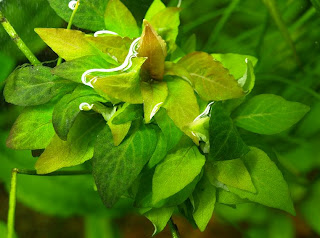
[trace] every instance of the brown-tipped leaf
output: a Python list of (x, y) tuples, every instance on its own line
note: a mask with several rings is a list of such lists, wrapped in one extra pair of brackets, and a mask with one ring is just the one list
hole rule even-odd
[(140, 44), (138, 52), (140, 57), (146, 57), (148, 58), (144, 64), (143, 67), (142, 75), (149, 80), (151, 79), (156, 80), (161, 80), (163, 79), (165, 64), (165, 59), (167, 54), (166, 45), (165, 41), (161, 38), (150, 24), (144, 19), (144, 29), (141, 37)]

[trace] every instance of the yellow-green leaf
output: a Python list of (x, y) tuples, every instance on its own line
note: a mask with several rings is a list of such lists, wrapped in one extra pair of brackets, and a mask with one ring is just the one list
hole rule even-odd
[(238, 83), (232, 75), (230, 75), (228, 70), (224, 68), (220, 62), (214, 60), (212, 56), (206, 53), (202, 52), (194, 52), (186, 56), (179, 61), (179, 65), (184, 66), (191, 76), (195, 89), (201, 98), (208, 101), (213, 100), (217, 101), (224, 100), (241, 97), (245, 95), (242, 89), (238, 84)]
[(158, 111), (165, 101), (167, 97), (168, 93), (168, 89), (167, 84), (166, 82), (141, 82), (141, 90), (144, 106), (144, 114), (145, 122), (148, 123)]
[(162, 10), (166, 8), (165, 4), (160, 0), (154, 0), (150, 7), (149, 8), (145, 16), (145, 19), (149, 21), (150, 21), (153, 16)]
[(168, 115), (173, 121), (177, 127), (178, 127), (186, 134), (193, 139), (195, 143), (198, 143), (198, 138), (191, 133), (187, 126), (194, 121), (195, 118), (200, 114), (199, 110), (199, 106), (197, 102), (197, 99), (192, 88), (189, 83), (177, 77), (171, 78), (167, 80), (168, 85), (169, 93), (166, 103), (163, 107), (166, 108)]

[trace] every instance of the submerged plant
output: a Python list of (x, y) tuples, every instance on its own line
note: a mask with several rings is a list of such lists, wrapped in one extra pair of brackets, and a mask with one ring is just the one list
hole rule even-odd
[[(279, 133), (289, 128), (299, 121), (309, 110), (308, 106), (295, 102), (290, 102), (276, 95), (266, 94), (251, 96), (255, 81), (254, 69), (257, 59), (251, 56), (234, 54), (211, 54), (195, 51), (194, 38), (190, 38), (187, 44), (177, 46), (180, 7), (167, 7), (159, 0), (155, 0), (150, 7), (140, 28), (132, 14), (120, 0), (97, 1), (93, 7), (89, 1), (71, 1), (69, 5), (61, 0), (49, 0), (52, 7), (66, 20), (74, 9), (67, 29), (39, 28), (35, 30), (45, 43), (65, 61), (52, 68), (45, 66), (36, 60), (32, 65), (24, 65), (16, 69), (7, 79), (4, 91), (5, 101), (25, 108), (14, 124), (6, 144), (12, 149), (43, 150), (35, 166), (37, 174), (49, 174), (63, 168), (75, 166), (91, 160), (92, 172), (100, 196), (107, 207), (112, 207), (122, 198), (131, 198), (134, 207), (155, 225), (155, 234), (163, 230), (168, 222), (176, 229), (170, 218), (177, 211), (203, 232), (211, 218), (216, 203), (234, 206), (241, 203), (253, 202), (295, 214), (294, 209), (285, 179), (274, 161), (272, 152), (262, 150), (263, 144), (252, 140), (253, 133), (268, 135)], [(70, 29), (72, 20), (78, 28), (91, 31), (97, 34), (86, 34), (82, 31)]]

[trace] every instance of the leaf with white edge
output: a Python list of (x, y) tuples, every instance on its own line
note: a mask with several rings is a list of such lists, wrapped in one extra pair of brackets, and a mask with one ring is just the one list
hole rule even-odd
[(290, 192), (281, 172), (277, 167), (275, 163), (268, 157), (266, 153), (259, 149), (254, 147), (250, 147), (250, 152), (242, 158), (251, 176), (251, 179), (257, 191), (256, 194), (232, 187), (228, 187), (230, 191), (238, 196), (243, 199), (247, 199), (253, 202), (259, 203), (266, 206), (275, 208), (283, 210), (293, 215), (295, 214), (293, 203), (290, 196)]
[(104, 203), (108, 207), (112, 207), (128, 189), (139, 175), (141, 171), (152, 155), (155, 149), (157, 137), (156, 138), (156, 133), (152, 126), (142, 124), (140, 128), (136, 128), (130, 136), (122, 143), (118, 146), (114, 146), (110, 129), (106, 127), (102, 130), (98, 137), (95, 147), (95, 152), (93, 162), (93, 175), (100, 195)]
[(253, 56), (236, 54), (232, 53), (229, 53), (225, 54), (211, 54), (215, 60), (221, 62), (224, 67), (229, 70), (230, 74), (232, 74), (236, 80), (240, 79), (244, 75), (247, 70), (249, 60), (250, 61), (251, 61), (253, 67), (257, 64), (258, 60), (258, 59)]
[(246, 59), (247, 67), (247, 68), (243, 76), (239, 79), (238, 80), (239, 85), (242, 87), (246, 94), (249, 94), (252, 90), (253, 89), (255, 84), (255, 80), (254, 67), (252, 63), (249, 59)]
[(15, 122), (11, 130), (8, 138), (6, 144), (8, 148), (15, 149), (24, 149), (31, 150), (42, 149), (46, 147), (50, 142), (55, 133), (52, 125), (52, 121), (53, 105), (46, 104), (40, 106), (28, 107), (24, 109)]
[(66, 140), (69, 132), (78, 115), (81, 111), (80, 106), (83, 102), (93, 106), (95, 102), (106, 102), (107, 100), (103, 98), (99, 95), (91, 88), (84, 85), (79, 85), (73, 92), (72, 94), (68, 94), (63, 97), (55, 106), (53, 111), (52, 120), (53, 125), (55, 130), (57, 134), (62, 140)]
[(165, 207), (163, 208), (156, 208), (151, 210), (144, 214), (152, 223), (153, 224), (155, 229), (153, 235), (151, 236), (153, 236), (159, 233), (165, 228), (173, 213), (175, 209), (175, 207)]
[(230, 160), (239, 158), (249, 152), (249, 149), (240, 136), (232, 120), (221, 104), (222, 103), (217, 102), (213, 104), (211, 112), (211, 117), (209, 123), (209, 137), (210, 145), (209, 160)]
[(175, 153), (168, 154), (166, 158), (156, 167), (155, 173), (153, 177), (152, 188), (153, 193), (152, 198), (153, 203), (156, 203), (173, 195), (179, 192), (189, 184), (200, 174), (205, 162), (205, 157), (201, 154), (196, 146), (190, 146), (181, 148), (174, 152)]
[(38, 174), (45, 174), (50, 173), (62, 168), (69, 167), (81, 164), (93, 157), (94, 147), (94, 143), (97, 135), (103, 126), (104, 122), (103, 118), (99, 115), (94, 116), (90, 115), (79, 114), (74, 124), (69, 133), (67, 141), (62, 141), (56, 134), (52, 139), (50, 143), (40, 157), (36, 163), (35, 167)]
[(163, 79), (165, 64), (165, 60), (167, 53), (166, 44), (163, 39), (159, 36), (150, 23), (144, 20), (144, 27), (142, 35), (140, 41), (138, 52), (140, 57), (148, 57), (142, 68), (142, 78), (146, 81), (156, 80), (160, 81)]
[(152, 17), (150, 21), (151, 25), (155, 28), (159, 35), (166, 41), (168, 48), (168, 52), (169, 54), (173, 52), (176, 48), (176, 39), (178, 35), (180, 22), (180, 13), (181, 9), (176, 7), (168, 7), (159, 12)]
[(81, 83), (82, 84), (81, 78), (84, 72), (90, 69), (99, 68), (111, 68), (116, 67), (105, 60), (100, 56), (86, 56), (79, 58), (69, 61), (67, 61), (54, 68), (52, 71), (53, 74), (62, 78), (70, 80), (77, 83)]
[[(99, 30), (104, 29), (104, 15), (106, 7), (108, 0), (81, 0), (76, 14), (73, 20), (73, 24), (78, 27), (84, 29), (95, 31)], [(70, 1), (62, 0), (49, 0), (50, 6), (54, 9), (57, 14), (67, 22), (70, 20), (71, 15), (73, 11), (68, 6)]]
[(124, 139), (128, 133), (130, 129), (131, 125), (131, 121), (126, 122), (122, 124), (115, 124), (114, 125), (113, 120), (127, 109), (130, 105), (131, 104), (126, 103), (120, 108), (116, 111), (107, 123), (112, 133), (113, 141), (115, 146), (118, 146)]
[(206, 177), (205, 175), (200, 182), (197, 185), (194, 192), (193, 191), (194, 206), (195, 208), (193, 213), (193, 217), (200, 231), (204, 231), (211, 218), (212, 217), (216, 201), (216, 188), (212, 185), (210, 183)]
[(133, 61), (133, 65), (128, 72), (123, 73), (115, 75), (111, 75), (102, 77), (98, 77), (97, 80), (92, 82), (94, 89), (102, 96), (106, 97), (110, 97), (126, 102), (133, 104), (141, 104), (143, 101), (141, 93), (140, 84), (140, 69), (142, 65), (146, 59), (144, 58), (135, 58), (131, 60)]
[(51, 73), (51, 68), (43, 66), (29, 66), (27, 67), (19, 68), (12, 73), (11, 73), (6, 82), (4, 90), (4, 95), (7, 102), (17, 105), (22, 106), (32, 106), (44, 104), (48, 102), (59, 94), (64, 94), (74, 90), (76, 84), (67, 80), (64, 80), (56, 76)]
[(165, 101), (168, 95), (168, 90), (167, 83), (165, 82), (141, 82), (141, 91), (143, 100), (144, 108), (144, 118), (146, 123), (149, 123), (153, 117), (158, 111)]
[(162, 108), (159, 111), (155, 116), (156, 123), (157, 123), (161, 130), (167, 142), (167, 147), (168, 151), (169, 151), (175, 147), (177, 145), (181, 138), (183, 134), (183, 133), (174, 123), (171, 118), (167, 115), (166, 110)]
[(291, 102), (286, 100), (279, 96), (271, 94), (261, 94), (250, 99), (246, 102), (241, 105), (233, 114), (234, 120), (236, 125), (242, 128), (255, 133), (269, 135), (276, 134), (288, 129), (296, 123), (308, 112), (310, 108), (303, 104), (296, 102)]
[(163, 107), (166, 108), (168, 116), (172, 119), (176, 126), (181, 130), (187, 135), (194, 140), (195, 143), (198, 144), (198, 138), (191, 133), (187, 126), (194, 121), (195, 118), (200, 114), (199, 110), (199, 106), (197, 102), (197, 99), (191, 86), (185, 81), (177, 77), (171, 78), (167, 80), (169, 92), (168, 98)]
[(234, 159), (232, 160), (209, 162), (207, 163), (205, 168), (206, 168), (207, 173), (206, 173), (209, 179), (214, 179), (230, 187), (230, 186), (236, 188), (250, 192), (255, 193), (257, 192), (252, 182), (251, 177), (245, 165), (241, 159)]
[(202, 52), (195, 52), (189, 54), (181, 59), (178, 63), (179, 65), (184, 67), (188, 71), (191, 76), (192, 83), (200, 97), (204, 100), (209, 101), (213, 100), (218, 101), (242, 97), (245, 95), (242, 89), (238, 84), (238, 83), (235, 79), (229, 72), (220, 62), (215, 60), (212, 56), (206, 53)]
[(132, 38), (140, 36), (139, 35), (139, 29), (138, 27), (135, 19), (131, 13), (123, 3), (119, 0), (109, 0), (109, 1), (107, 5), (104, 17), (105, 26), (107, 30), (113, 31), (124, 37), (128, 36), (128, 37)]
[(166, 9), (166, 5), (160, 0), (154, 0), (150, 7), (149, 8), (144, 18), (148, 21), (150, 21), (154, 15), (155, 15), (159, 12), (165, 9)]

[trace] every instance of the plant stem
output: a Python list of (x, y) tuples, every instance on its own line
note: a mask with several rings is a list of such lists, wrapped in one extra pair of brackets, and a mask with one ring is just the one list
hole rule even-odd
[(7, 238), (13, 238), (14, 234), (15, 213), (16, 203), (17, 180), (17, 174), (27, 175), (38, 176), (60, 176), (81, 175), (87, 175), (93, 173), (90, 171), (85, 171), (87, 170), (81, 171), (58, 171), (48, 174), (39, 174), (34, 170), (29, 170), (13, 168), (11, 178), (11, 183), (9, 199), (8, 222), (7, 220), (8, 229), (8, 233)]
[(180, 234), (179, 233), (178, 228), (174, 223), (172, 217), (171, 217), (168, 223), (169, 223), (170, 231), (171, 229), (172, 238), (180, 238)]
[(241, 0), (232, 0), (232, 1), (228, 7), (226, 9), (222, 17), (217, 24), (214, 30), (211, 34), (206, 44), (205, 49), (208, 50), (210, 49), (211, 45), (215, 42), (219, 35), (225, 24), (228, 20), (232, 13), (233, 12), (240, 1)]
[(16, 191), (17, 177), (17, 173), (18, 173), (17, 169), (13, 169), (11, 175), (11, 184), (9, 200), (9, 204), (8, 219), (7, 223), (8, 227), (8, 231), (7, 236), (9, 238), (13, 238), (14, 234), (15, 213), (16, 203)]
[(1, 11), (0, 12), (0, 22), (4, 28), (5, 30), (13, 41), (21, 51), (33, 65), (40, 64), (41, 64), (40, 62), (32, 52), (26, 45), (16, 32), (15, 30), (10, 23), (5, 17)]
[[(77, 0), (77, 2), (70, 18), (68, 23), (67, 28), (68, 30), (71, 29), (73, 21), (74, 18), (80, 4), (80, 0)], [(57, 66), (61, 64), (62, 63), (62, 59), (63, 58), (59, 57), (57, 62)]]
[(296, 51), (296, 49), (293, 41), (287, 27), (286, 26), (284, 21), (281, 16), (276, 4), (275, 0), (263, 0), (264, 3), (268, 9), (273, 19), (287, 43), (290, 47), (292, 51), (296, 61), (299, 66), (301, 63)]

